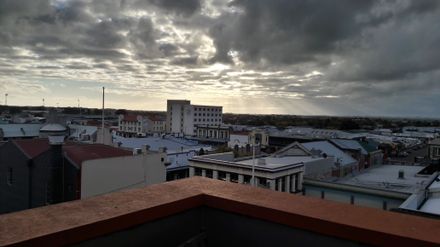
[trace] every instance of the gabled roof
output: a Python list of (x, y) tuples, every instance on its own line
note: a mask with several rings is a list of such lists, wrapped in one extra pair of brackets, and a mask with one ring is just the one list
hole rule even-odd
[(49, 148), (50, 148), (48, 139), (22, 139), (18, 140), (13, 140), (12, 143), (16, 145), (29, 159), (32, 159), (49, 150)]
[(132, 156), (132, 152), (118, 148), (101, 144), (77, 144), (73, 145), (63, 146), (63, 151), (66, 158), (67, 158), (77, 166), (80, 167), (84, 161), (91, 160), (109, 158), (119, 157), (126, 156)]
[(327, 154), (329, 156), (334, 156), (336, 160), (334, 161), (339, 161), (342, 166), (352, 165), (357, 163), (357, 161), (329, 142), (327, 141), (316, 141), (318, 142), (314, 142), (302, 143), (302, 145), (310, 151), (313, 150), (318, 150), (322, 152)]
[(330, 142), (339, 148), (343, 150), (360, 150), (363, 155), (367, 155), (368, 153), (364, 148), (359, 142), (355, 140), (339, 139), (331, 139)]
[[(288, 145), (283, 148), (272, 154), (272, 156), (278, 156), (282, 155), (289, 156), (311, 156), (312, 154), (309, 150), (298, 142), (295, 142)], [(300, 151), (301, 153), (294, 152), (290, 152), (288, 151), (293, 150), (296, 149)]]

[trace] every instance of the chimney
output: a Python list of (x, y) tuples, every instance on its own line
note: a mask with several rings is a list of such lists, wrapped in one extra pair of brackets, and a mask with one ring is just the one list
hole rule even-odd
[(62, 146), (64, 142), (64, 136), (49, 136), (50, 153), (49, 160), (49, 179), (47, 189), (47, 203), (52, 204), (58, 203), (63, 201), (63, 159)]

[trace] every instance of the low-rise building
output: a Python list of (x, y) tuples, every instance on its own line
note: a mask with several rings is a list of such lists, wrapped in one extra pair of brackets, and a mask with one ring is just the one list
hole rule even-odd
[(127, 137), (135, 137), (146, 136), (147, 131), (148, 127), (148, 121), (146, 117), (140, 115), (128, 114), (124, 114), (126, 115), (121, 115), (120, 114), (118, 123), (119, 129), (118, 133), (122, 136)]
[(204, 124), (206, 125), (196, 125), (195, 128), (196, 133), (195, 138), (196, 139), (203, 142), (223, 143), (227, 143), (230, 139), (230, 128), (226, 126), (218, 125), (208, 125)]
[(440, 139), (434, 139), (428, 143), (428, 158), (432, 161), (438, 161), (440, 158)]
[(166, 170), (165, 165), (166, 153), (152, 152), (146, 149), (134, 152), (100, 144), (64, 143), (64, 136), (52, 136), (48, 138), (10, 141), (0, 147), (0, 213), (10, 212), (72, 200), (80, 199), (128, 188), (143, 186), (166, 181)]
[(190, 161), (190, 177), (195, 176), (199, 176), (228, 181), (243, 184), (252, 184), (252, 173), (254, 168), (255, 180), (255, 186), (291, 193), (295, 193), (302, 190), (302, 185), (304, 170), (304, 163), (317, 161), (322, 158), (314, 158), (310, 156), (259, 157), (254, 160), (249, 158), (245, 159), (235, 160), (232, 152), (200, 156), (193, 157)]

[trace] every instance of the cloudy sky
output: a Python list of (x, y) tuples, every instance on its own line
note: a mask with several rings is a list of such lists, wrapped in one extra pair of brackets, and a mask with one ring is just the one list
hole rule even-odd
[(429, 116), (440, 117), (440, 0), (389, 0), (377, 1), (337, 0), (333, 1), (311, 0), (45, 0), (0, 0), (0, 94), (9, 93), (8, 103), (15, 105), (41, 105), (44, 97), (47, 105), (76, 106), (79, 98), (82, 106), (96, 107), (100, 105), (101, 86), (106, 86), (107, 106), (114, 108), (153, 110), (165, 110), (166, 99), (190, 99), (193, 103), (223, 105), (226, 112), (243, 113), (326, 115)]

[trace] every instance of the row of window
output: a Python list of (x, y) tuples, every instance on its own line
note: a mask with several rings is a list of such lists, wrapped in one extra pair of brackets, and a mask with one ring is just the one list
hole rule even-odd
[[(213, 114), (207, 113), (206, 116), (211, 117), (209, 116), (216, 117), (220, 117), (221, 115), (221, 113), (217, 114), (218, 113), (211, 113)], [(205, 113), (201, 114), (203, 113), (194, 113), (194, 116), (205, 116)]]
[(194, 122), (221, 122), (221, 119), (196, 119), (198, 118), (194, 119)]
[(195, 107), (195, 111), (210, 111), (217, 112), (221, 112), (221, 108), (209, 108)]

